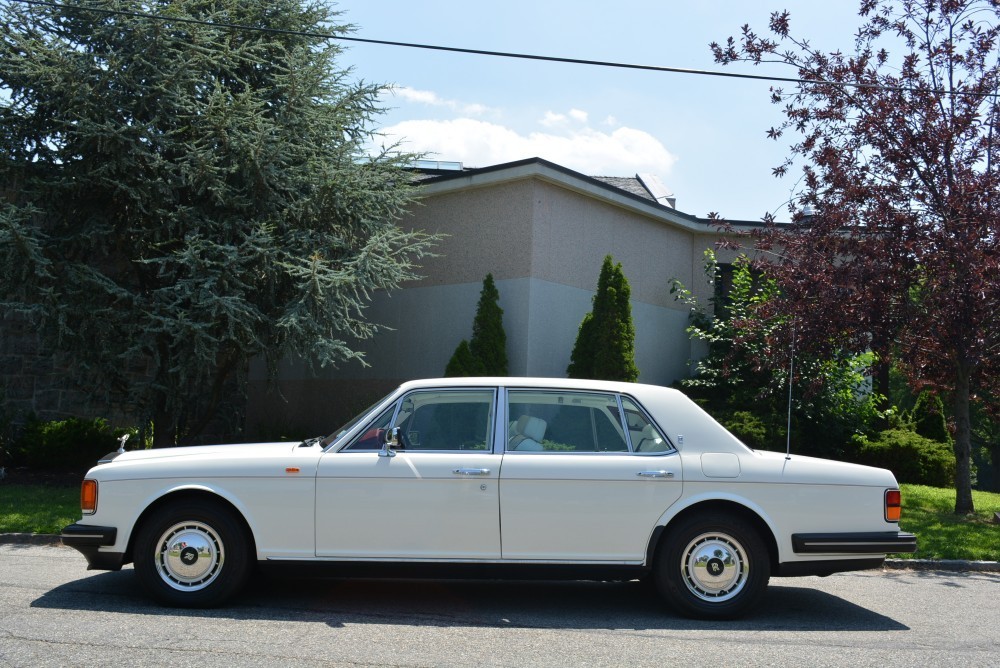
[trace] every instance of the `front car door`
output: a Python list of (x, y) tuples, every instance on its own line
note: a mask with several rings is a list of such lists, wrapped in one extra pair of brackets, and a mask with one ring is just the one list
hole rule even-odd
[[(351, 559), (431, 559), (494, 560), (500, 557), (499, 501), (498, 480), (502, 454), (493, 454), (496, 431), (496, 392), (495, 388), (421, 389), (407, 393), (380, 414), (362, 433), (336, 452), (326, 452), (319, 462), (317, 478), (316, 543), (318, 557)], [(399, 427), (400, 443), (393, 456), (379, 456), (385, 430)]]

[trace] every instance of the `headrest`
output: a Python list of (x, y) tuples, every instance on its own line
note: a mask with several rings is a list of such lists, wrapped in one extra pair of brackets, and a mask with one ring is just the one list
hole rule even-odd
[(525, 416), (521, 416), (517, 422), (517, 431), (529, 439), (541, 442), (544, 436), (547, 426), (547, 422), (537, 417)]

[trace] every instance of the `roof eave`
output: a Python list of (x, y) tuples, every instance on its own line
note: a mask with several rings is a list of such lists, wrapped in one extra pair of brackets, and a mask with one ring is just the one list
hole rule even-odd
[[(530, 158), (523, 160), (449, 174), (425, 180), (419, 184), (420, 196), (443, 194), (463, 189), (488, 187), (520, 180), (535, 178), (643, 215), (698, 234), (727, 234), (719, 229), (716, 221), (687, 214), (657, 202), (618, 188), (583, 174), (540, 158)], [(759, 226), (762, 224), (743, 221), (724, 221), (729, 225), (742, 228)]]

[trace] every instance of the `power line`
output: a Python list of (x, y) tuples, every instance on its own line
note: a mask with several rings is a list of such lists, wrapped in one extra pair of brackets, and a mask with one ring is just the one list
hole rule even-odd
[(803, 85), (824, 85), (865, 89), (879, 89), (888, 91), (938, 93), (948, 95), (970, 95), (995, 98), (1000, 97), (997, 93), (977, 93), (966, 91), (948, 91), (937, 89), (919, 89), (902, 86), (886, 86), (878, 84), (805, 79), (663, 66), (635, 64), (616, 62), (475, 49), (354, 37), (324, 33), (222, 23), (182, 17), (168, 17), (154, 14), (96, 7), (73, 6), (41, 0), (14, 0), (26, 4), (66, 10), (88, 11), (135, 18), (143, 18), (165, 22), (193, 24), (233, 30), (281, 34), (340, 41), (495, 57), (647, 71), (798, 84)]

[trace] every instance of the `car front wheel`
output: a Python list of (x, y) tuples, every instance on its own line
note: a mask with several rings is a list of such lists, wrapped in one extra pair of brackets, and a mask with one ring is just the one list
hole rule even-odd
[(671, 607), (684, 616), (713, 620), (731, 619), (742, 616), (756, 604), (766, 589), (770, 575), (770, 562), (767, 549), (756, 529), (739, 517), (721, 513), (706, 513), (684, 518), (665, 535), (654, 564), (654, 581), (660, 593)]
[(209, 607), (219, 605), (238, 592), (247, 579), (251, 568), (249, 541), (243, 524), (233, 512), (219, 503), (186, 500), (167, 505), (154, 512), (138, 531), (134, 547), (134, 566), (136, 574), (143, 586), (155, 598), (166, 605), (188, 607)]

